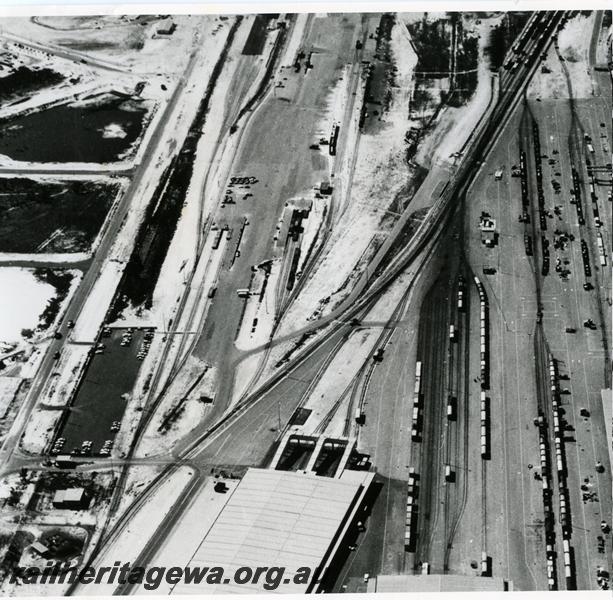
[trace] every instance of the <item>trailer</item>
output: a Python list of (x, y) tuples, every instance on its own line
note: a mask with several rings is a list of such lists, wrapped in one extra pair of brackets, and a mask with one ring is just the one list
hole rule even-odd
[(337, 144), (339, 132), (339, 125), (335, 124), (332, 129), (329, 142), (329, 154), (332, 156), (336, 155)]
[(452, 396), (448, 396), (447, 407), (447, 419), (450, 420), (455, 420), (456, 418), (456, 413), (457, 401), (456, 397)]
[(213, 240), (212, 247), (214, 249), (218, 249), (220, 245), (223, 234), (223, 230), (220, 229), (216, 231), (215, 236)]

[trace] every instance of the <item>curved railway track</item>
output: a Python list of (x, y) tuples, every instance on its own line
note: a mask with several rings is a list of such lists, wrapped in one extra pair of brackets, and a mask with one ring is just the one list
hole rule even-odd
[[(356, 286), (356, 293), (337, 312), (346, 318), (350, 318), (369, 307), (389, 286), (399, 272), (408, 267), (432, 240), (432, 231), (437, 238), (440, 234), (441, 226), (450, 216), (449, 206), (450, 200), (460, 189), (465, 189), (474, 175), (473, 162), (477, 156), (482, 157), (489, 149), (494, 138), (493, 132), (497, 131), (507, 114), (515, 105), (516, 89), (511, 89), (510, 93), (504, 95), (499, 101), (493, 112), (490, 122), (483, 128), (473, 146), (466, 154), (455, 175), (442, 192), (428, 218), (427, 226), (420, 229), (409, 249), (394, 259), (385, 271), (374, 281), (369, 281), (366, 293), (364, 285)], [(314, 349), (306, 348), (283, 372), (276, 374), (242, 399), (229, 414), (224, 416), (181, 450), (177, 460), (194, 456), (215, 439), (215, 436), (252, 406), (278, 383), (280, 379), (296, 368), (309, 357)], [(517, 76), (519, 80), (519, 88), (533, 66), (527, 63), (525, 71), (523, 64)], [(307, 331), (323, 328), (334, 320), (338, 315), (334, 314), (327, 320), (319, 323)], [(561, 13), (557, 12), (544, 27), (545, 32), (561, 18)], [(327, 339), (338, 332), (342, 325), (334, 324), (328, 332)], [(375, 261), (377, 266), (386, 255), (382, 251)], [(100, 543), (94, 551), (93, 556), (102, 547)], [(145, 489), (145, 495), (152, 488), (153, 484)], [(506, 79), (514, 79), (510, 75)], [(163, 473), (169, 473), (167, 468)]]

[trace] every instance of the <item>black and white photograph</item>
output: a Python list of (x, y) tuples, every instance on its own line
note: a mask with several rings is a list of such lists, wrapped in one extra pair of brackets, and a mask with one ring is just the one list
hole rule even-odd
[(316, 4), (319, 11), (302, 12), (299, 3), (208, 7), (200, 5), (0, 6), (0, 594), (5, 597), (219, 594), (424, 593), (486, 592), (485, 598), (504, 592), (602, 591), (610, 595), (612, 550), (611, 233), (612, 209), (612, 12), (608, 4), (550, 3), (535, 11), (526, 2), (436, 2)]

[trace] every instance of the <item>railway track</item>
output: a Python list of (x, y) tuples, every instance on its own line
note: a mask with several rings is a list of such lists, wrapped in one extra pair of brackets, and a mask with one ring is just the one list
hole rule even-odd
[[(313, 252), (307, 257), (307, 261), (304, 265), (300, 278), (296, 280), (293, 288), (288, 294), (285, 285), (284, 268), (280, 275), (275, 296), (277, 309), (273, 328), (271, 332), (269, 342), (264, 349), (264, 354), (253, 377), (247, 385), (239, 400), (244, 400), (253, 390), (264, 370), (271, 348), (270, 344), (281, 323), (282, 319), (302, 290), (326, 248), (331, 234), (334, 222), (343, 214), (349, 202), (344, 203), (345, 208), (338, 213), (337, 207), (333, 195), (329, 208), (326, 212), (325, 219), (320, 228), (322, 235)], [(352, 89), (355, 93), (359, 80), (361, 69), (358, 65), (356, 73), (352, 72), (353, 80)], [(354, 149), (351, 163), (349, 181), (352, 181), (357, 157), (357, 149)], [(341, 164), (343, 155), (346, 151), (346, 142), (335, 159)], [(364, 47), (367, 34), (365, 28), (361, 47)], [(362, 55), (362, 50), (356, 50), (358, 60)], [(349, 120), (345, 119), (343, 130), (346, 130)], [(352, 113), (354, 105), (352, 104), (348, 114)]]
[[(357, 293), (362, 293), (361, 301), (351, 297), (345, 306), (339, 309), (339, 314), (343, 313), (347, 316), (355, 315), (373, 302), (379, 295), (385, 291), (400, 270), (407, 267), (424, 248), (432, 237), (432, 231), (440, 231), (440, 226), (449, 215), (447, 209), (450, 201), (460, 189), (465, 189), (472, 178), (475, 157), (484, 155), (490, 147), (496, 131), (514, 105), (516, 95), (511, 93), (500, 100), (489, 125), (484, 128), (475, 144), (466, 154), (455, 175), (438, 200), (428, 219), (427, 227), (420, 230), (409, 251), (398, 259), (394, 259), (392, 268), (386, 270), (376, 283), (371, 284), (368, 294), (364, 294), (363, 286)], [(276, 385), (280, 378), (291, 371), (287, 369), (261, 385), (259, 389), (245, 396), (230, 414), (226, 415), (180, 452), (182, 459), (197, 455), (203, 443), (210, 444), (217, 433), (242, 414), (249, 407)], [(293, 361), (292, 368), (299, 366), (311, 353), (313, 349), (308, 349)], [(533, 67), (527, 63), (525, 74), (523, 65), (520, 71), (520, 86)], [(560, 14), (556, 13), (549, 24), (554, 26)], [(328, 335), (333, 335), (338, 331), (338, 327), (332, 327)], [(377, 259), (377, 265), (385, 256), (384, 252)], [(328, 321), (317, 324), (317, 328), (327, 325)], [(337, 315), (331, 315), (330, 319), (334, 319)]]
[[(346, 396), (350, 393), (350, 398), (347, 404), (345, 422), (344, 435), (349, 436), (353, 415), (356, 408), (355, 401), (359, 394), (358, 406), (363, 406), (369, 383), (378, 363), (373, 359), (379, 349), (386, 347), (395, 332), (395, 327), (400, 321), (407, 308), (409, 300), (417, 279), (417, 274), (415, 274), (397, 305), (383, 327), (381, 333), (362, 366), (346, 387), (318, 427), (317, 431), (322, 434), (342, 404)], [(423, 261), (424, 266), (434, 252), (434, 245)], [(367, 315), (369, 311), (364, 311), (363, 316)]]
[(421, 478), (415, 559), (415, 567), (419, 569), (422, 563), (433, 564), (432, 547), (435, 539), (440, 511), (441, 478), (442, 468), (440, 459), (443, 446), (446, 442), (443, 422), (445, 415), (443, 408), (446, 404), (446, 369), (444, 365), (448, 352), (448, 305), (445, 301), (445, 296), (448, 292), (449, 272), (444, 266), (441, 272), (423, 300), (418, 338), (418, 355), (422, 363), (422, 388), (423, 408), (421, 441), (413, 444), (413, 455), (419, 455), (419, 472)]
[[(556, 43), (555, 49), (564, 73), (569, 97), (568, 101), (571, 115), (571, 123), (567, 143), (571, 166), (579, 173), (584, 195), (587, 199), (585, 175), (587, 174), (586, 159), (586, 132), (577, 113), (571, 78), (565, 61), (560, 54), (559, 48)], [(594, 280), (594, 293), (596, 300), (599, 326), (602, 333), (601, 340), (604, 354), (603, 361), (603, 371), (605, 387), (611, 387), (611, 356), (609, 342), (607, 334), (607, 325), (605, 317), (605, 311), (602, 298), (599, 268), (594, 268), (591, 275)], [(598, 246), (594, 229), (585, 222), (579, 222), (579, 227), (581, 234), (581, 239), (589, 239), (592, 256), (598, 256)], [(592, 261), (595, 266), (598, 261)], [(577, 199), (579, 203), (583, 199)]]
[[(534, 255), (528, 257), (533, 275), (536, 300), (536, 310), (533, 337), (535, 364), (535, 383), (537, 412), (543, 419), (543, 427), (548, 452), (553, 452), (553, 442), (548, 424), (551, 410), (549, 376), (548, 367), (549, 347), (542, 322), (543, 312), (543, 285), (546, 274), (539, 266), (543, 260), (543, 244), (534, 243)], [(534, 142), (534, 136), (538, 135), (537, 123), (526, 100), (520, 124), (520, 148), (526, 155), (526, 175), (529, 192), (530, 229), (534, 240), (538, 240), (540, 235), (545, 237), (546, 233), (537, 231), (537, 217), (543, 209), (535, 205), (535, 192), (531, 175), (534, 169), (534, 159), (530, 149)], [(546, 546), (557, 546), (557, 556), (563, 555), (562, 541), (563, 533), (558, 520), (553, 516), (559, 513), (559, 507), (551, 490), (558, 488), (557, 472), (553, 468), (543, 475), (549, 487), (543, 490), (543, 502)], [(551, 590), (560, 588), (561, 582), (566, 579), (557, 560), (548, 583)], [(548, 464), (555, 464), (555, 455), (549, 454)], [(546, 551), (546, 558), (554, 559), (554, 554)]]
[[(466, 189), (471, 180), (471, 168), (476, 155), (481, 157), (489, 151), (495, 137), (492, 127), (496, 130), (503, 124), (510, 111), (515, 107), (518, 92), (527, 84), (527, 76), (533, 72), (537, 63), (526, 62), (516, 76), (522, 78), (523, 83), (499, 100), (499, 104), (494, 111), (489, 126), (484, 127), (475, 141), (474, 147), (466, 153), (460, 166), (435, 203), (422, 228), (418, 231), (409, 247), (398, 256), (394, 257), (383, 273), (375, 280), (369, 277), (366, 283), (363, 278), (343, 304), (326, 318), (295, 332), (293, 337), (320, 329), (343, 314), (345, 318), (350, 318), (360, 311), (391, 284), (398, 272), (407, 267), (431, 240), (432, 231), (436, 231), (450, 217), (448, 209), (451, 199)], [(233, 412), (202, 433), (199, 439), (195, 440), (185, 452), (191, 452), (198, 444), (214, 435), (220, 428), (225, 426), (227, 419), (233, 418), (247, 406), (265, 394), (277, 384), (282, 374), (276, 373), (240, 401)], [(389, 246), (406, 221), (400, 219), (388, 243), (383, 246), (371, 264), (373, 271), (379, 265), (389, 250)], [(554, 14), (545, 25), (544, 33), (549, 34), (562, 17), (562, 12)], [(306, 348), (302, 354), (292, 359), (294, 367), (306, 359), (313, 348)], [(328, 336), (333, 335), (337, 330), (333, 327), (328, 331)], [(534, 50), (541, 50), (543, 45), (534, 47)], [(275, 343), (281, 343), (283, 339), (277, 339)], [(271, 345), (270, 341), (264, 348)], [(526, 66), (529, 70), (524, 73)], [(256, 348), (253, 352), (260, 351)]]
[[(446, 574), (449, 570), (450, 556), (456, 534), (465, 510), (468, 496), (469, 440), (470, 396), (469, 392), (470, 382), (470, 300), (468, 295), (463, 312), (457, 309), (457, 302), (452, 302), (452, 312), (455, 306), (456, 324), (456, 366), (454, 395), (456, 399), (455, 436), (455, 457), (458, 463), (462, 455), (462, 461), (456, 470), (458, 474), (456, 485), (455, 512), (452, 519), (447, 518), (446, 523), (443, 569)], [(460, 271), (465, 280), (468, 276), (465, 270), (464, 256), (462, 257)], [(458, 282), (456, 282), (453, 299), (457, 298)], [(447, 464), (451, 464), (451, 457), (448, 457)], [(462, 436), (458, 430), (462, 429)]]
[[(461, 308), (458, 300), (460, 287), (465, 291), (468, 272), (462, 250), (463, 234), (455, 235), (449, 251), (450, 259), (446, 259), (441, 272), (423, 301), (418, 342), (418, 353), (422, 361), (423, 439), (413, 445), (413, 455), (419, 457), (420, 486), (417, 537), (413, 567), (419, 569), (426, 562), (434, 572), (448, 573), (451, 550), (465, 510), (468, 494), (469, 431), (469, 373), (470, 319), (468, 299), (464, 298)], [(441, 456), (450, 470), (449, 479), (442, 472)], [(455, 327), (451, 339), (450, 325)]]

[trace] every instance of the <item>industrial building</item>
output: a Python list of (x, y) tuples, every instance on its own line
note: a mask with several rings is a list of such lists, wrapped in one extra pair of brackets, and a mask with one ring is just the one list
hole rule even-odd
[(367, 591), (381, 593), (401, 593), (412, 592), (416, 593), (439, 592), (465, 592), (474, 591), (491, 592), (512, 591), (512, 583), (498, 577), (485, 577), (458, 575), (449, 574), (445, 575), (435, 574), (427, 575), (380, 575), (369, 580)]
[[(283, 582), (274, 591), (281, 593), (304, 593), (321, 591), (326, 571), (343, 545), (343, 540), (355, 524), (375, 474), (362, 471), (345, 471), (340, 478), (320, 477), (315, 474), (251, 468), (234, 490), (213, 525), (208, 531), (188, 566), (194, 567), (215, 564), (223, 567), (225, 573), (235, 573), (240, 567), (253, 569), (263, 566), (277, 566), (285, 569)], [(172, 590), (172, 594), (233, 593), (249, 594), (262, 591), (261, 584), (249, 583), (239, 585), (232, 582), (227, 584), (209, 585), (177, 584)], [(293, 583), (292, 579), (297, 569), (309, 567), (312, 575), (307, 583), (302, 585)]]
[(89, 498), (84, 488), (69, 488), (67, 489), (60, 489), (55, 492), (52, 503), (55, 508), (77, 510), (87, 508), (89, 504)]

